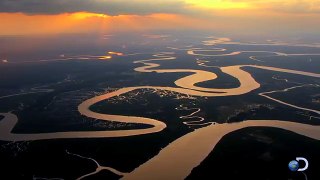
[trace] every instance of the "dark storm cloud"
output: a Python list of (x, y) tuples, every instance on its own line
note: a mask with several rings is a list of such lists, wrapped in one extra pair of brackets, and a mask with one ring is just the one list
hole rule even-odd
[(173, 13), (184, 14), (189, 13), (184, 2), (179, 0), (163, 0), (159, 1), (149, 0), (0, 0), (0, 12), (19, 12), (29, 14), (50, 14), (69, 13), (83, 11), (95, 13), (101, 13), (110, 15), (129, 14), (133, 14), (142, 15), (156, 13)]

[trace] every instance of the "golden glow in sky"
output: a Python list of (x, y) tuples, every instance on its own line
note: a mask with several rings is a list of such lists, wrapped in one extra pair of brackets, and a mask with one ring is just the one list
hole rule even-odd
[(245, 2), (234, 2), (222, 0), (186, 0), (186, 3), (193, 5), (197, 7), (205, 8), (222, 9), (241, 9), (250, 7), (250, 4)]
[[(165, 29), (174, 30), (221, 30), (229, 32), (233, 30), (237, 32), (255, 31), (255, 32), (280, 29), (284, 32), (299, 31), (308, 32), (320, 32), (320, 0), (163, 0), (159, 1), (143, 0), (102, 0), (89, 2), (85, 0), (77, 0), (73, 1), (67, 0), (42, 0), (46, 3), (35, 5), (33, 0), (15, 1), (11, 3), (4, 3), (0, 0), (0, 35), (46, 34), (73, 33), (79, 33), (133, 31), (145, 31), (144, 34), (148, 34), (148, 30), (161, 30)], [(68, 4), (62, 8), (59, 2), (63, 2)], [(98, 3), (93, 6), (91, 3)], [(80, 3), (72, 3), (77, 1)]]
[(99, 17), (104, 18), (109, 17), (108, 15), (104, 14), (93, 13), (85, 12), (77, 12), (79, 13), (74, 13), (70, 15), (76, 19), (83, 19), (95, 17)]

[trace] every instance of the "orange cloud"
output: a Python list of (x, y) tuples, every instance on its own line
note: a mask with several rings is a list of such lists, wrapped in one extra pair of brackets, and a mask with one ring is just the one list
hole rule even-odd
[(318, 0), (280, 0), (282, 1), (276, 0), (217, 0), (226, 3), (239, 3), (246, 4), (249, 8), (250, 9), (258, 9), (264, 11), (272, 11), (290, 13), (320, 13), (320, 1)]
[(92, 33), (111, 34), (114, 32), (120, 32), (137, 31), (148, 35), (150, 31), (157, 30), (199, 30), (214, 31), (230, 33), (240, 33), (287, 32), (299, 31), (303, 33), (311, 32), (315, 33), (320, 31), (320, 25), (318, 21), (320, 14), (304, 13), (289, 13), (277, 11), (264, 11), (257, 9), (248, 10), (239, 8), (241, 9), (222, 9), (213, 11), (207, 10), (200, 10), (203, 14), (198, 16), (194, 15), (166, 14), (134, 15), (124, 15), (110, 16), (103, 14), (83, 12), (68, 13), (53, 15), (28, 15), (20, 13), (0, 13), (0, 35), (58, 34), (63, 33)]
[(19, 13), (0, 13), (0, 17), (1, 21), (0, 26), (0, 35), (8, 35), (31, 34), (44, 34), (61, 33), (84, 32), (87, 30), (85, 29), (73, 29), (78, 26), (82, 23), (79, 14), (70, 14), (48, 15), (36, 15), (32, 16)]
[(171, 14), (155, 14), (142, 16), (138, 15), (128, 15), (108, 16), (103, 14), (99, 14), (82, 12), (77, 13), (52, 15), (27, 15), (19, 13), (0, 13), (0, 18), (2, 21), (0, 24), (0, 35), (9, 35), (32, 34), (48, 34), (71, 33), (100, 33), (131, 31), (144, 31), (166, 29), (183, 29), (187, 28), (196, 29), (204, 29), (208, 27), (208, 23), (201, 19), (179, 15)]

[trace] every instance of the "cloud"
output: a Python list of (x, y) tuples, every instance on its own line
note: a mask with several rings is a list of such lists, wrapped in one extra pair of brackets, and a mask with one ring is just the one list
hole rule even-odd
[[(39, 14), (56, 14), (80, 12), (86, 12), (104, 14), (113, 16), (118, 15), (144, 15), (161, 13), (168, 14), (178, 14), (200, 16), (210, 15), (215, 9), (219, 9), (219, 6), (226, 5), (226, 10), (229, 7), (233, 7), (232, 4), (236, 5), (240, 3), (248, 6), (247, 10), (256, 9), (267, 11), (283, 12), (290, 13), (320, 13), (320, 0), (241, 0), (0, 0), (0, 12), (12, 13)], [(208, 6), (207, 10), (202, 8)]]
[(0, 0), (0, 12), (12, 13), (39, 14), (55, 14), (68, 13), (79, 12), (81, 11), (95, 13), (113, 15), (118, 15), (129, 14), (142, 15), (158, 13), (166, 13), (187, 14), (192, 12), (187, 6), (188, 6), (184, 1), (180, 0), (163, 0), (159, 1), (149, 0)]
[(275, 0), (224, 0), (222, 1), (229, 2), (238, 2), (246, 3), (255, 8), (268, 11), (272, 11), (290, 13), (320, 13), (320, 1), (318, 0), (281, 0), (283, 1)]

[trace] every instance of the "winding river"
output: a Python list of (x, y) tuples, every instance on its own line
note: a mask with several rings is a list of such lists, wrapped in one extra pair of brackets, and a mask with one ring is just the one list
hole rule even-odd
[[(259, 88), (260, 84), (253, 78), (251, 74), (241, 68), (245, 67), (249, 67), (310, 77), (320, 78), (320, 74), (294, 70), (273, 67), (252, 65), (239, 65), (219, 67), (222, 72), (231, 76), (240, 82), (240, 87), (226, 89), (222, 88), (208, 88), (197, 86), (197, 83), (213, 80), (219, 77), (215, 73), (203, 70), (185, 69), (161, 69), (158, 61), (176, 60), (174, 53), (168, 52), (155, 54), (153, 59), (139, 60), (134, 63), (142, 65), (134, 71), (145, 73), (188, 73), (190, 74), (175, 81), (176, 87), (147, 86), (125, 87), (118, 90), (94, 97), (83, 102), (78, 107), (78, 111), (83, 115), (91, 118), (109, 121), (128, 123), (133, 123), (151, 125), (150, 128), (126, 130), (98, 131), (80, 131), (26, 134), (12, 133), (12, 131), (18, 121), (18, 117), (12, 113), (0, 113), (4, 117), (0, 122), (0, 140), (5, 141), (24, 141), (54, 139), (81, 138), (99, 138), (120, 137), (140, 135), (159, 132), (166, 128), (166, 124), (158, 120), (149, 118), (98, 113), (90, 110), (91, 106), (99, 102), (134, 91), (142, 89), (149, 89), (166, 90), (192, 96), (212, 97), (233, 96), (245, 94), (250, 92)], [(268, 127), (279, 128), (293, 132), (314, 139), (320, 140), (320, 127), (318, 126), (304, 124), (278, 120), (250, 120), (239, 123), (225, 124), (213, 123), (205, 127), (196, 130), (176, 140), (160, 151), (158, 155), (148, 161), (129, 173), (123, 173), (123, 179), (182, 179), (188, 176), (193, 168), (199, 165), (206, 157), (220, 140), (225, 135), (236, 130), (248, 127)], [(198, 56), (206, 56), (202, 54), (195, 53), (195, 51), (208, 51), (199, 49), (186, 50), (189, 55)], [(222, 56), (235, 55), (246, 52), (248, 53), (253, 51), (240, 51), (227, 54), (217, 55), (215, 56)], [(285, 56), (288, 54), (276, 52), (268, 52)], [(222, 49), (215, 49), (211, 51), (225, 51)], [(190, 115), (181, 118), (187, 118), (192, 117), (194, 113)]]

